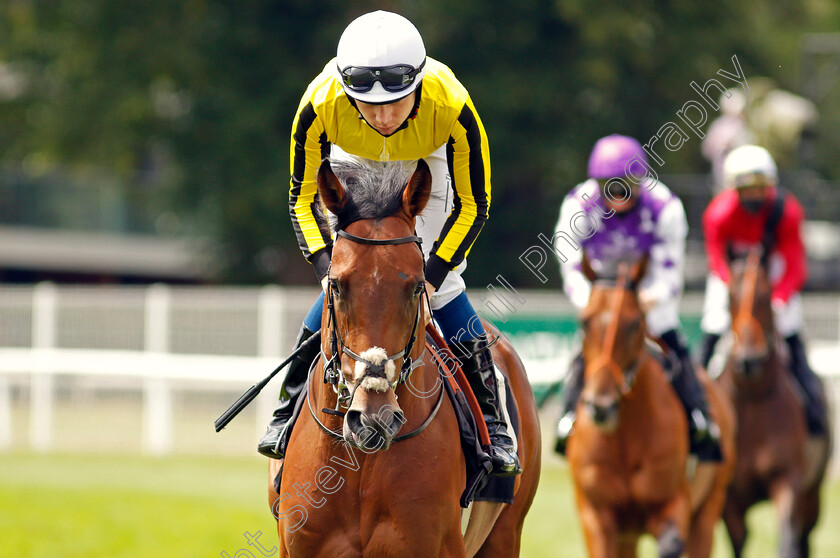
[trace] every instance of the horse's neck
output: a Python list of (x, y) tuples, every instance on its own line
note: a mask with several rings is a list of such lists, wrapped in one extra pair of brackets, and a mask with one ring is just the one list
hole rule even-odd
[(413, 358), (414, 364), (423, 363), (412, 370), (403, 383), (397, 386), (397, 394), (399, 398), (400, 405), (405, 413), (408, 420), (412, 422), (411, 410), (425, 410), (435, 403), (439, 389), (444, 389), (441, 382), (446, 380), (438, 369), (437, 364), (431, 353), (425, 346), (425, 340), (418, 338), (418, 343), (423, 343), (424, 347), (422, 352)]
[(645, 347), (639, 361), (638, 369), (636, 373), (636, 378), (631, 391), (638, 396), (644, 396), (657, 397), (657, 394), (668, 387), (669, 383), (665, 370), (657, 357), (650, 348)]

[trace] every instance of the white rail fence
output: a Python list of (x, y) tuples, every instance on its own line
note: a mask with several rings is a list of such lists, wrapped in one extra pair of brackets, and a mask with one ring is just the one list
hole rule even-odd
[[(215, 288), (154, 285), (150, 287), (70, 287), (44, 283), (32, 287), (0, 286), (0, 450), (125, 452), (253, 455), (256, 442), (270, 416), (279, 390), (280, 378), (275, 379), (254, 402), (221, 433), (215, 434), (212, 422), (248, 387), (269, 373), (290, 350), (302, 319), (318, 292), (308, 288)], [(836, 409), (840, 392), (840, 295), (809, 295), (806, 299), (806, 318), (812, 364), (826, 380)], [(563, 374), (574, 343), (569, 339), (541, 331), (530, 335), (513, 335), (534, 384), (550, 381)], [(571, 316), (571, 309), (560, 293), (521, 292), (518, 316)], [(695, 294), (684, 297), (683, 309), (686, 315), (698, 315), (703, 295)], [(472, 301), (485, 300), (477, 292)]]

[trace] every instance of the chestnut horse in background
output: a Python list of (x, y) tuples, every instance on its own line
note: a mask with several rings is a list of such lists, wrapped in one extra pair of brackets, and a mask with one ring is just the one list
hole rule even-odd
[[(462, 533), (462, 510), (458, 500), (466, 485), (466, 472), (456, 415), (444, 389), (440, 373), (424, 344), (425, 305), (424, 260), (415, 235), (415, 219), (430, 198), (431, 175), (425, 161), (419, 161), (411, 177), (394, 165), (368, 165), (324, 161), (318, 172), (319, 199), (339, 219), (329, 275), (328, 301), (322, 319), (322, 353), (309, 376), (309, 391), (290, 439), (278, 495), (273, 486), (280, 462), (271, 460), (268, 500), (278, 522), (280, 556), (310, 558), (518, 556), (524, 518), (535, 496), (540, 470), (540, 435), (536, 404), (524, 368), (509, 342), (502, 338), (492, 349), (496, 364), (505, 371), (521, 417), (518, 450), (524, 472), (516, 479), (516, 493), (512, 505), (475, 501), (466, 534)], [(392, 199), (361, 200), (364, 184), (372, 185), (368, 191), (393, 191)], [(490, 336), (499, 336), (499, 332), (486, 323)], [(331, 377), (337, 379), (337, 387), (324, 381)]]
[(644, 314), (639, 305), (636, 287), (646, 268), (647, 257), (629, 268), (627, 263), (620, 264), (617, 280), (610, 282), (596, 278), (584, 260), (584, 270), (593, 282), (590, 298), (581, 318), (583, 331), (584, 385), (574, 430), (568, 443), (567, 453), (576, 490), (577, 503), (589, 554), (592, 558), (635, 558), (639, 536), (647, 532), (657, 539), (659, 558), (677, 558), (687, 552), (690, 558), (708, 558), (711, 552), (714, 526), (722, 511), (734, 457), (734, 413), (722, 393), (701, 373), (700, 379), (707, 393), (711, 413), (720, 427), (724, 463), (701, 463), (692, 479), (687, 473), (689, 454), (688, 425), (684, 410), (650, 342), (646, 341)]
[(738, 459), (723, 515), (732, 545), (735, 558), (742, 557), (747, 534), (745, 518), (748, 509), (760, 500), (772, 499), (779, 523), (779, 556), (786, 558), (805, 558), (809, 556), (808, 538), (818, 519), (820, 507), (820, 486), (826, 471), (830, 451), (830, 438), (808, 441), (807, 427), (802, 401), (798, 394), (794, 379), (780, 356), (781, 341), (775, 331), (771, 301), (772, 286), (759, 248), (753, 249), (744, 261), (731, 261), (730, 299), (731, 333), (725, 368), (717, 381), (735, 405), (738, 422)]

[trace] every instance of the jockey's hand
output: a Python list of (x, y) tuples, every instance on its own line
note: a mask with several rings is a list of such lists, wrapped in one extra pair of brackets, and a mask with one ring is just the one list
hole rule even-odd
[(426, 282), (426, 291), (427, 295), (423, 295), (422, 297), (424, 308), (424, 328), (431, 321), (432, 313), (431, 309), (429, 305), (430, 300), (436, 290), (434, 286)]
[(649, 289), (645, 290), (639, 290), (639, 302), (642, 312), (646, 313), (656, 306), (659, 302), (653, 291)]

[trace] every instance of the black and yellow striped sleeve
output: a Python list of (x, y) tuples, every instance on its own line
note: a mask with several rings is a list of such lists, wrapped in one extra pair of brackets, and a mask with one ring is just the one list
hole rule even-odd
[(322, 123), (318, 117), (312, 103), (303, 101), (293, 121), (290, 156), (291, 174), (289, 198), (289, 207), (291, 219), (300, 249), (308, 261), (313, 264), (319, 281), (328, 271), (331, 256), (332, 240), (329, 227), (318, 198), (316, 177), (318, 168), (322, 159), (329, 155), (330, 145)]
[(486, 133), (472, 103), (468, 97), (453, 126), (446, 146), (447, 158), (454, 194), (452, 211), (448, 217), (433, 249), (426, 267), (426, 280), (437, 288), (444, 280), (448, 271), (460, 264), (465, 259), (488, 216), (491, 194), (489, 145)]

